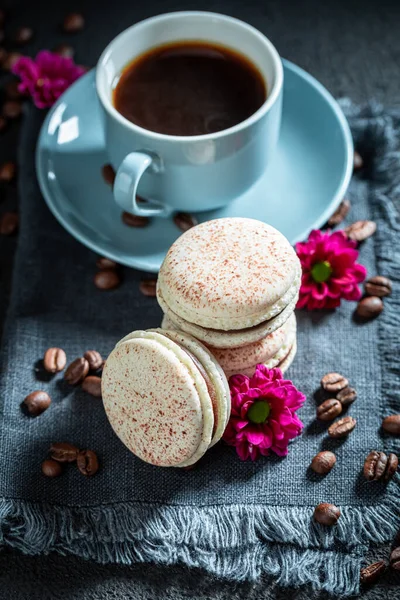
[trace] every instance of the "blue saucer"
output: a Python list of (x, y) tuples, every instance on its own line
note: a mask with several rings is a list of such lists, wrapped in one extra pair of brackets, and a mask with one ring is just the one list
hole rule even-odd
[[(101, 113), (95, 90), (94, 72), (90, 72), (75, 83), (52, 108), (43, 125), (38, 142), (36, 160), (39, 184), (49, 208), (64, 227), (81, 242), (101, 255), (111, 258), (122, 264), (151, 272), (157, 272), (168, 248), (181, 233), (171, 219), (154, 219), (148, 227), (141, 229), (129, 228), (121, 222), (121, 211), (113, 200), (111, 189), (102, 180), (101, 166), (108, 163), (103, 133)], [(353, 151), (351, 134), (345, 118), (336, 102), (323, 86), (303, 70), (284, 60), (284, 94), (282, 128), (276, 156), (263, 177), (250, 189), (226, 208), (197, 215), (199, 221), (228, 216), (240, 216), (256, 218), (275, 226), (293, 243), (306, 238), (311, 228), (319, 228), (333, 212), (345, 194), (352, 172)]]

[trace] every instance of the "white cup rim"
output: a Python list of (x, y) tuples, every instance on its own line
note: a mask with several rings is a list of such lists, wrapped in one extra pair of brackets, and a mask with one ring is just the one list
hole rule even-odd
[[(175, 11), (148, 18), (133, 25), (122, 32), (109, 43), (99, 58), (96, 68), (96, 85), (97, 93), (104, 108), (111, 117), (130, 130), (152, 139), (159, 140), (186, 142), (215, 140), (229, 135), (238, 133), (255, 123), (270, 110), (279, 96), (283, 85), (283, 67), (281, 59), (276, 49), (270, 40), (256, 28), (241, 20), (224, 14), (207, 11)], [(154, 22), (167, 21), (172, 18), (185, 16), (207, 16), (218, 18), (222, 21), (229, 22), (246, 29), (259, 39), (264, 45), (272, 58), (275, 76), (273, 85), (261, 107), (245, 120), (229, 128), (213, 133), (191, 136), (181, 136), (158, 133), (144, 128), (130, 121), (118, 112), (104, 92), (103, 87), (99, 84), (103, 75), (102, 70), (111, 53), (115, 44), (129, 36), (132, 30), (150, 25)]]

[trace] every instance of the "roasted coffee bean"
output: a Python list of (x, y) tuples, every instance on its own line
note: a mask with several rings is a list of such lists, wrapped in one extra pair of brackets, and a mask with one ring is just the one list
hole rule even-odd
[(341, 223), (345, 218), (349, 212), (351, 205), (349, 199), (343, 199), (339, 206), (329, 219), (327, 224), (331, 227), (335, 226)]
[(368, 279), (365, 283), (365, 292), (370, 296), (385, 297), (390, 295), (392, 291), (392, 283), (390, 279), (383, 276), (378, 275)]
[(367, 457), (365, 461), (363, 470), (364, 476), (368, 481), (375, 481), (380, 479), (384, 476), (388, 461), (387, 455), (383, 452), (371, 451)]
[(108, 185), (113, 186), (116, 176), (116, 174), (111, 164), (104, 164), (102, 168), (102, 175), (104, 180)]
[(396, 547), (391, 553), (390, 558), (390, 567), (396, 570), (400, 570), (400, 547)]
[(322, 451), (317, 454), (313, 459), (311, 463), (311, 469), (315, 472), (319, 474), (325, 474), (329, 473), (334, 466), (336, 462), (336, 457), (334, 453), (330, 451)]
[(23, 95), (19, 90), (19, 82), (16, 80), (12, 80), (5, 85), (5, 89), (6, 97), (10, 100), (20, 100), (23, 96)]
[(94, 283), (97, 288), (101, 290), (111, 290), (116, 288), (121, 284), (121, 279), (119, 273), (114, 269), (105, 269), (96, 273), (94, 279)]
[(66, 382), (72, 385), (76, 385), (82, 382), (87, 375), (89, 371), (89, 364), (87, 360), (83, 357), (79, 357), (72, 362), (68, 367), (64, 374), (64, 378)]
[(342, 411), (342, 404), (336, 399), (328, 399), (321, 404), (317, 409), (317, 418), (323, 421), (328, 421), (332, 420), (338, 416)]
[(150, 222), (150, 219), (147, 217), (134, 215), (130, 213), (127, 212), (123, 212), (121, 217), (124, 224), (130, 227), (138, 228), (142, 228), (147, 226)]
[(4, 117), (8, 119), (15, 119), (20, 117), (22, 113), (22, 104), (20, 101), (16, 100), (8, 100), (3, 104), (2, 111)]
[(54, 48), (53, 52), (65, 58), (73, 58), (75, 51), (73, 47), (69, 45), (65, 44), (61, 44)]
[(86, 377), (82, 383), (82, 389), (89, 394), (97, 398), (102, 398), (101, 379), (99, 376), (91, 375)]
[(25, 26), (22, 26), (17, 29), (14, 40), (16, 44), (21, 45), (23, 45), (29, 42), (30, 42), (33, 37), (33, 29), (29, 27)]
[(372, 221), (368, 220), (359, 220), (344, 229), (344, 233), (347, 235), (348, 239), (358, 242), (361, 242), (372, 236), (376, 230), (376, 223)]
[(393, 477), (393, 476), (397, 471), (398, 466), (399, 462), (397, 455), (393, 453), (389, 453), (388, 457), (388, 461), (386, 469), (384, 476), (384, 480), (387, 481)]
[(386, 565), (384, 561), (380, 561), (369, 565), (361, 570), (360, 575), (360, 581), (362, 585), (371, 584), (374, 582), (382, 575), (386, 568)]
[(156, 293), (157, 281), (156, 279), (145, 279), (147, 280), (142, 280), (139, 285), (140, 292), (144, 295), (150, 297), (156, 297)]
[(69, 443), (63, 442), (65, 443), (53, 443), (50, 448), (50, 454), (52, 459), (61, 462), (65, 462), (70, 463), (76, 461), (79, 450), (77, 447)]
[(104, 257), (99, 257), (96, 262), (96, 265), (99, 270), (116, 269), (117, 269), (119, 265), (114, 261), (108, 258)]
[(366, 320), (371, 320), (375, 318), (380, 315), (384, 308), (383, 302), (380, 297), (374, 296), (367, 296), (360, 300), (355, 311), (357, 316), (361, 319)]
[(382, 423), (382, 428), (388, 433), (395, 435), (400, 435), (400, 414), (395, 414), (397, 415), (392, 415), (385, 418)]
[(333, 372), (327, 374), (322, 377), (321, 381), (321, 385), (323, 389), (329, 392), (334, 392), (332, 393), (338, 392), (348, 386), (348, 381), (345, 377), (338, 373)]
[(3, 70), (4, 69), (8, 71), (11, 71), (15, 65), (19, 60), (22, 56), (20, 53), (16, 52), (9, 52), (5, 57), (2, 63)]
[(44, 368), (47, 372), (51, 373), (55, 373), (60, 372), (64, 369), (66, 365), (67, 359), (65, 352), (62, 348), (49, 348), (45, 353), (43, 361)]
[(46, 477), (50, 477), (51, 478), (59, 476), (62, 472), (63, 470), (62, 465), (58, 462), (52, 459), (46, 459), (42, 464), (41, 468), (42, 472)]
[(9, 236), (14, 234), (17, 232), (19, 225), (19, 218), (18, 213), (14, 212), (5, 212), (0, 217), (0, 234), (2, 235)]
[(94, 350), (89, 350), (84, 353), (84, 358), (88, 361), (89, 365), (89, 370), (94, 371), (98, 369), (102, 366), (103, 362), (103, 360), (101, 355), (98, 351)]
[(356, 425), (356, 420), (350, 416), (346, 416), (333, 423), (328, 430), (329, 435), (333, 438), (341, 438), (345, 437), (351, 433), (354, 429)]
[(183, 232), (185, 232), (198, 224), (197, 219), (192, 215), (185, 213), (181, 212), (174, 215), (174, 222), (177, 227)]
[(16, 172), (16, 166), (14, 162), (9, 161), (0, 165), (0, 182), (9, 183), (15, 178)]
[(81, 31), (84, 27), (85, 23), (83, 15), (79, 13), (69, 13), (65, 18), (63, 22), (63, 30), (67, 33), (75, 33)]
[(336, 397), (339, 401), (344, 407), (349, 405), (355, 401), (357, 397), (357, 393), (355, 389), (348, 386), (343, 389), (339, 391)]
[(28, 412), (31, 416), (38, 416), (44, 412), (49, 407), (51, 403), (51, 399), (49, 395), (44, 391), (39, 390), (32, 392), (27, 396), (26, 396), (23, 402)]
[(318, 523), (329, 526), (332, 526), (336, 524), (341, 514), (339, 508), (332, 504), (328, 503), (321, 503), (316, 506), (314, 513), (314, 518)]
[(6, 129), (7, 125), (7, 121), (4, 117), (0, 115), (0, 133), (1, 133)]
[(79, 470), (83, 475), (88, 476), (93, 476), (97, 472), (99, 467), (97, 455), (93, 451), (89, 450), (83, 450), (78, 453), (77, 459), (77, 465)]
[(354, 151), (353, 167), (354, 171), (360, 170), (363, 166), (364, 162), (363, 163), (363, 159), (360, 154), (356, 151)]

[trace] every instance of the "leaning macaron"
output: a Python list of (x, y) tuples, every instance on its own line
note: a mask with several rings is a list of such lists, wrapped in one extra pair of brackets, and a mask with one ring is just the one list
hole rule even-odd
[(193, 464), (221, 437), (230, 413), (230, 403), (229, 388), (224, 374), (213, 355), (198, 342), (181, 333), (156, 330), (134, 332), (119, 342), (106, 361), (102, 378), (102, 393), (105, 410), (111, 425), (121, 440), (136, 456), (153, 465), (182, 467)]
[(300, 263), (293, 249), (286, 238), (274, 228), (257, 220), (241, 218), (227, 218), (206, 222), (191, 229), (181, 236), (171, 247), (161, 267), (158, 279), (157, 296), (160, 306), (176, 327), (215, 347), (223, 348), (240, 346), (259, 340), (280, 327), (289, 317), (297, 302), (301, 273)]

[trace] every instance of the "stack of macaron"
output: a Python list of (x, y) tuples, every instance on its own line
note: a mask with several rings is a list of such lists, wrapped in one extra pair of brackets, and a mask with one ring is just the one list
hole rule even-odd
[(217, 359), (228, 377), (240, 373), (251, 376), (259, 363), (285, 371), (290, 365), (296, 353), (296, 320), (293, 312), (297, 301), (301, 278), (301, 266), (295, 252), (285, 237), (274, 228), (257, 220), (242, 218), (226, 218), (207, 222), (189, 230), (172, 245), (161, 267), (158, 279), (157, 294), (158, 301), (164, 313), (162, 327), (167, 330), (177, 329), (190, 334), (205, 344)]
[(103, 369), (102, 382), (102, 397), (107, 416), (115, 432), (124, 444), (137, 456), (147, 462), (158, 466), (187, 467), (198, 461), (208, 449), (222, 437), (230, 416), (230, 393), (227, 379), (217, 360), (204, 346), (190, 335), (177, 331), (156, 330), (135, 331), (121, 340), (110, 354)]

